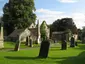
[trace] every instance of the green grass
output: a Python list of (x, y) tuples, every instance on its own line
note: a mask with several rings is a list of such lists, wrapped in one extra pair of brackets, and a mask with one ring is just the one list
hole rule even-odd
[[(51, 47), (50, 48), (48, 56), (48, 58), (37, 58), (37, 57), (39, 53), (39, 47), (37, 47), (29, 48), (29, 47), (25, 49), (21, 49), (21, 50), (17, 52), (13, 51), (14, 45), (12, 42), (10, 45), (10, 42), (6, 42), (8, 43), (5, 43), (5, 49), (0, 50), (0, 64), (85, 64), (85, 44), (79, 44), (77, 47), (73, 48), (68, 47), (68, 49), (66, 50), (60, 50), (60, 47), (56, 46), (54, 46), (55, 44)], [(21, 48), (25, 48), (22, 46), (21, 44)], [(7, 48), (11, 48), (11, 50), (9, 49)]]

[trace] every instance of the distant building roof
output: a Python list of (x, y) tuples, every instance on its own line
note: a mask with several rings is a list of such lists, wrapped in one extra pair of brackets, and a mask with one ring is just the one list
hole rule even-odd
[(13, 31), (8, 37), (17, 37), (26, 29), (17, 29)]
[(30, 30), (32, 36), (37, 36), (38, 34), (37, 28), (31, 28), (27, 30)]
[(64, 31), (63, 33), (63, 31), (61, 32), (52, 32), (52, 34), (60, 34), (69, 33)]

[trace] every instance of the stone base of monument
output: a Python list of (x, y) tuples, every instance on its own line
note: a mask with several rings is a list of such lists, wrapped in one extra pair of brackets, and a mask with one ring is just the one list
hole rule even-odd
[(0, 40), (0, 48), (4, 48), (4, 45), (3, 40)]
[(38, 57), (41, 58), (47, 58), (48, 56), (49, 49), (50, 45), (50, 42), (47, 40), (43, 41), (42, 40), (41, 45), (39, 55)]

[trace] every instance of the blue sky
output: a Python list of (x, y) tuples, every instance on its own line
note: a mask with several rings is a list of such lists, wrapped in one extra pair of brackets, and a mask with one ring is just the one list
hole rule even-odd
[[(82, 26), (85, 26), (85, 0), (34, 0), (35, 2), (36, 12), (35, 12), (37, 16), (37, 19), (39, 19), (41, 23), (43, 20), (46, 20), (47, 24), (50, 24), (54, 22), (55, 20), (66, 17), (70, 17), (73, 18), (74, 21), (78, 28), (82, 28)], [(9, 0), (0, 0), (0, 16), (3, 15), (2, 11), (4, 4)]]

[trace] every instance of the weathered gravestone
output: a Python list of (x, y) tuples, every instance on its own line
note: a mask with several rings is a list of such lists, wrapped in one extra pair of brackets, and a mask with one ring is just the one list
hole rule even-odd
[(33, 47), (33, 43), (31, 38), (29, 41), (29, 43), (30, 45), (28, 46)]
[(63, 33), (62, 36), (61, 42), (62, 40), (61, 50), (66, 50), (67, 48), (66, 36), (67, 35)]
[(29, 40), (28, 36), (27, 38), (26, 36), (26, 44), (24, 45), (28, 46)]
[(74, 37), (71, 37), (70, 47), (75, 47), (75, 41)]
[(48, 56), (49, 49), (50, 43), (48, 40), (44, 40), (46, 41), (42, 41), (40, 49), (39, 56), (37, 57), (42, 58), (47, 58)]
[(14, 51), (19, 51), (20, 45), (20, 43), (17, 39), (15, 46)]
[(62, 46), (61, 50), (66, 50), (67, 49), (67, 45), (66, 40), (63, 40), (62, 42)]

